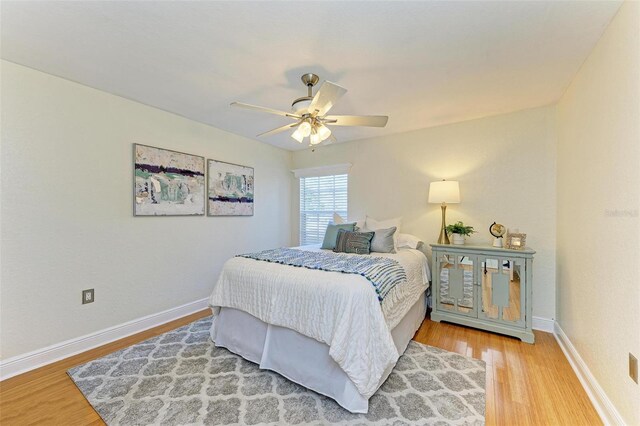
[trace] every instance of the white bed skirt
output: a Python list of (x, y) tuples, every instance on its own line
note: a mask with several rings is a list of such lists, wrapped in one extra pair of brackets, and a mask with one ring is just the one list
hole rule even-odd
[[(368, 399), (361, 395), (352, 382), (340, 367), (329, 355), (329, 346), (290, 329), (268, 324), (243, 311), (230, 308), (222, 308), (219, 314), (214, 319), (211, 331), (211, 337), (216, 346), (224, 347), (250, 361), (259, 364), (260, 368), (272, 370), (305, 387), (332, 398), (345, 409), (355, 413), (366, 413), (368, 409)], [(423, 294), (391, 333), (398, 353), (402, 354), (426, 316), (426, 298)], [(389, 368), (383, 375), (378, 387), (386, 380), (393, 368)]]

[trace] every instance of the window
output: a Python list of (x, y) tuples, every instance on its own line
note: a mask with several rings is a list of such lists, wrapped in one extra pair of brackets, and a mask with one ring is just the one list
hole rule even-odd
[(300, 177), (300, 244), (302, 245), (322, 243), (328, 222), (332, 221), (334, 211), (346, 219), (347, 215), (347, 196), (348, 174), (314, 177)]

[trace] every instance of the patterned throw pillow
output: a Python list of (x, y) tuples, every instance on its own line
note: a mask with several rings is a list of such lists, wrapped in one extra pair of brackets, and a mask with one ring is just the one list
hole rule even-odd
[(321, 248), (333, 250), (336, 244), (338, 231), (341, 230), (354, 231), (355, 223), (336, 224), (328, 223), (323, 242)]
[(334, 252), (352, 253), (359, 254), (369, 254), (371, 242), (374, 236), (374, 232), (353, 232), (342, 229), (339, 229)]

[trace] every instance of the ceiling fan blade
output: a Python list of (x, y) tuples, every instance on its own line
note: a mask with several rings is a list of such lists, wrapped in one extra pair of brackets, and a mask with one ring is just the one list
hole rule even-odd
[(388, 120), (388, 116), (362, 116), (340, 115), (333, 116), (327, 116), (322, 119), (326, 124), (334, 126), (357, 126), (380, 127), (385, 127)]
[(317, 115), (321, 116), (327, 113), (334, 105), (347, 91), (346, 89), (329, 81), (325, 81), (318, 91), (315, 95), (308, 109), (309, 113), (312, 113), (318, 111)]
[(257, 137), (268, 136), (274, 135), (285, 131), (294, 128), (300, 124), (300, 122), (296, 122), (294, 123), (288, 124), (278, 128), (257, 135)]
[(296, 118), (300, 118), (300, 116), (298, 115), (287, 112), (259, 106), (238, 102), (233, 102), (229, 105), (231, 106), (258, 111), (282, 116)]

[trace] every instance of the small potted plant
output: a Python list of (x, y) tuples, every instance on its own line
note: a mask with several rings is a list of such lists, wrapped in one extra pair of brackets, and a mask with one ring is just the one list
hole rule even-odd
[(448, 234), (452, 236), (452, 240), (453, 244), (460, 245), (465, 245), (465, 236), (468, 236), (476, 232), (472, 226), (465, 226), (462, 221), (458, 221), (457, 223), (446, 226), (445, 230)]

